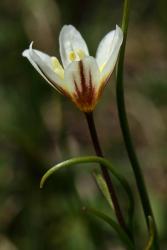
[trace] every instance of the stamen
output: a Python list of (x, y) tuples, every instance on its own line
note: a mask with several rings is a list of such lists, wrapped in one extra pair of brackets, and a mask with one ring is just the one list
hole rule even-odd
[(78, 61), (82, 60), (85, 56), (85, 55), (84, 51), (80, 49), (76, 49), (76, 50), (70, 52), (69, 55), (69, 59), (72, 61)]
[(60, 78), (64, 79), (64, 70), (62, 66), (56, 57), (51, 57), (51, 64), (54, 71), (57, 75), (59, 75)]
[(69, 55), (69, 57), (71, 61), (75, 61), (76, 57), (75, 52), (73, 51), (71, 51)]

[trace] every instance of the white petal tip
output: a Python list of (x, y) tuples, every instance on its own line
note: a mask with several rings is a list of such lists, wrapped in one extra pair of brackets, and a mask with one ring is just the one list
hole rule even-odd
[(73, 25), (69, 24), (68, 25), (64, 25), (61, 30), (60, 33), (61, 34), (65, 34), (71, 31), (77, 30), (76, 29)]
[(120, 26), (116, 25), (116, 31), (120, 33), (119, 34), (123, 35), (123, 32)]
[(32, 41), (29, 46), (29, 49), (33, 50), (32, 49), (32, 48), (34, 41)]
[(116, 24), (116, 29), (120, 30), (121, 29), (119, 25)]
[(62, 28), (63, 29), (68, 29), (75, 28), (73, 25), (69, 24), (65, 24)]
[(22, 52), (22, 56), (25, 57), (29, 57), (30, 50), (32, 50), (32, 47), (34, 42), (32, 41), (29, 46), (29, 49), (27, 49)]
[(23, 57), (28, 57), (29, 55), (29, 49), (27, 49), (23, 51), (22, 54)]

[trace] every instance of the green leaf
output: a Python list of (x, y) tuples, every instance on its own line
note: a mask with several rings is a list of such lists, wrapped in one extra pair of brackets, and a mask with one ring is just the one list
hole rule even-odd
[[(62, 168), (68, 168), (74, 165), (77, 165), (83, 163), (99, 163), (103, 165), (107, 168), (109, 169), (109, 170), (112, 174), (120, 183), (124, 189), (127, 194), (128, 199), (130, 208), (133, 209), (133, 198), (131, 190), (129, 185), (125, 178), (113, 168), (111, 162), (104, 158), (96, 156), (87, 156), (83, 157), (78, 157), (67, 160), (63, 162), (59, 163), (47, 171), (43, 176), (40, 183), (40, 187), (41, 189), (44, 185), (47, 179), (55, 172)], [(104, 218), (102, 219), (108, 221), (108, 223), (114, 227), (117, 232), (118, 233), (122, 235), (121, 237), (123, 237), (121, 239), (128, 244), (129, 244), (128, 250), (136, 249), (134, 247), (134, 245), (132, 248), (132, 243), (128, 236), (124, 231), (120, 230), (120, 226), (116, 226), (118, 225), (109, 217), (106, 217), (106, 215), (99, 214), (99, 217)]]
[(127, 250), (134, 250), (135, 248), (134, 244), (132, 242), (122, 228), (111, 218), (107, 215), (95, 209), (89, 208), (83, 208), (84, 211), (88, 213), (92, 214), (99, 218), (111, 226), (114, 230), (120, 239), (126, 247)]
[(149, 239), (146, 246), (144, 250), (151, 250), (153, 245), (155, 232), (155, 228), (153, 218), (150, 216), (148, 216), (149, 224)]
[(93, 174), (96, 180), (98, 186), (100, 190), (104, 196), (111, 208), (113, 209), (113, 205), (112, 201), (110, 197), (110, 194), (108, 190), (107, 185), (103, 177), (98, 171), (94, 171)]
[(113, 168), (111, 162), (104, 158), (96, 156), (86, 156), (84, 157), (78, 157), (67, 160), (63, 162), (59, 163), (47, 171), (42, 178), (40, 184), (40, 188), (42, 188), (48, 178), (55, 172), (62, 168), (66, 168), (70, 167), (74, 165), (86, 163), (99, 163), (103, 165), (109, 169), (109, 170), (115, 178), (119, 181), (127, 195), (129, 203), (129, 207), (128, 212), (130, 220), (132, 219), (134, 211), (134, 204), (132, 192), (130, 187), (128, 183), (124, 177)]

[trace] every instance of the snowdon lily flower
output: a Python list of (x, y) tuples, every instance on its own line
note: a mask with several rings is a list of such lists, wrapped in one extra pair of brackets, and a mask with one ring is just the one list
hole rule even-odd
[(102, 91), (114, 69), (123, 39), (123, 33), (120, 27), (116, 25), (116, 29), (110, 32), (103, 38), (98, 47), (95, 58), (89, 55), (89, 52), (86, 44), (80, 33), (71, 25), (65, 25), (61, 30), (59, 38), (60, 54), (62, 62), (62, 65), (56, 57), (52, 57), (40, 51), (33, 49), (31, 43), (29, 48), (23, 52), (23, 56), (28, 58), (28, 59), (33, 66), (50, 85), (64, 95), (71, 99), (82, 112), (91, 112), (95, 107), (101, 95)]

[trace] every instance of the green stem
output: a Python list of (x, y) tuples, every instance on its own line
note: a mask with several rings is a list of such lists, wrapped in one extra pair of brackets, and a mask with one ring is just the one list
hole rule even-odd
[[(115, 212), (117, 218), (119, 223), (125, 231), (126, 232), (128, 232), (127, 227), (124, 220), (122, 213), (117, 196), (115, 190), (114, 186), (111, 180), (110, 176), (106, 167), (102, 164), (100, 164), (101, 170), (106, 183), (110, 194), (111, 200), (112, 200)], [(102, 151), (96, 129), (94, 121), (93, 113), (92, 112), (90, 113), (85, 113), (86, 118), (88, 125), (89, 130), (93, 145), (97, 156), (104, 157)]]
[[(143, 209), (148, 228), (149, 228), (149, 216), (153, 217), (154, 223), (155, 226), (155, 222), (150, 202), (145, 183), (142, 171), (137, 157), (131, 137), (128, 121), (125, 107), (124, 92), (123, 80), (124, 62), (124, 58), (126, 42), (128, 27), (130, 4), (130, 0), (125, 0), (124, 3), (124, 9), (123, 14), (122, 27), (124, 34), (124, 40), (121, 48), (120, 53), (117, 70), (117, 81), (116, 88), (117, 102), (120, 124), (124, 139), (125, 144), (127, 151), (135, 177)], [(157, 233), (155, 233), (154, 242), (154, 249), (159, 249), (158, 244), (158, 238)]]

